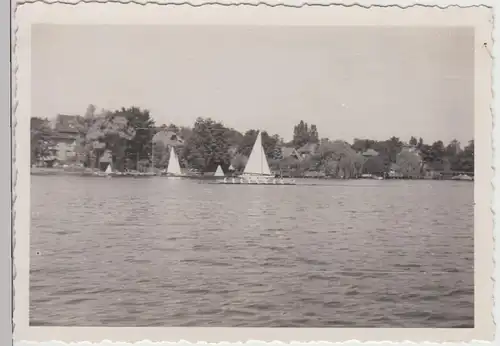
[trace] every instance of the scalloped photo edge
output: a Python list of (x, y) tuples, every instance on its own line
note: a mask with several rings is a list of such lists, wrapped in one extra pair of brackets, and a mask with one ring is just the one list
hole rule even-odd
[[(236, 6), (219, 3), (204, 4), (199, 2), (183, 3), (168, 2), (162, 3), (144, 1), (145, 6), (134, 3), (126, 4), (70, 1), (63, 3), (37, 1), (18, 3), (13, 13), (13, 113), (12, 118), (13, 146), (13, 238), (14, 283), (13, 287), (14, 341), (16, 345), (131, 345), (179, 345), (215, 343), (221, 344), (244, 343), (255, 345), (291, 343), (296, 344), (321, 343), (351, 345), (362, 343), (444, 343), (463, 344), (473, 342), (492, 342), (495, 327), (492, 316), (494, 303), (493, 218), (493, 184), (494, 132), (492, 102), (493, 72), (493, 58), (498, 45), (492, 48), (493, 13), (491, 7), (471, 2), (467, 7), (452, 5), (415, 5), (410, 2), (405, 5), (366, 5), (361, 2), (308, 5), (276, 5), (266, 2), (257, 6), (248, 4)], [(30, 50), (31, 26), (38, 23), (65, 25), (100, 25), (104, 24), (139, 25), (227, 25), (257, 25), (292, 25), (297, 26), (320, 25), (471, 26), (475, 27), (475, 139), (480, 148), (476, 157), (475, 204), (474, 214), (475, 280), (475, 327), (470, 329), (398, 328), (211, 328), (186, 327), (179, 328), (141, 327), (29, 327), (29, 268), (30, 186), (28, 129), (31, 110)], [(158, 11), (163, 6), (168, 6), (168, 11)]]

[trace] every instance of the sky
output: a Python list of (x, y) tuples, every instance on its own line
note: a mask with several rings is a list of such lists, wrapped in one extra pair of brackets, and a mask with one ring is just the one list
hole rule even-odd
[(31, 46), (32, 72), (32, 116), (54, 118), (58, 113), (83, 115), (88, 105), (94, 103), (100, 110), (136, 106), (150, 110), (158, 125), (173, 123), (180, 126), (191, 126), (197, 117), (210, 117), (238, 130), (261, 129), (289, 140), (293, 137), (293, 128), (300, 120), (317, 125), (319, 136), (350, 141), (356, 138), (386, 139), (394, 135), (407, 142), (411, 136), (422, 137), (425, 142), (458, 140), (464, 144), (473, 137), (474, 109), (474, 32), (467, 28), (364, 27), (206, 26), (159, 26), (53, 25), (33, 25)]

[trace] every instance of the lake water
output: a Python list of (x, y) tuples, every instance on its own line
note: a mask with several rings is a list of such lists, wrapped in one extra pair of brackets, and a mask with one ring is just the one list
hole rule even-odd
[(202, 184), (193, 180), (170, 180), (166, 178), (135, 179), (131, 178), (110, 179), (56, 176), (32, 176), (31, 201), (31, 218), (30, 325), (85, 326), (220, 326), (289, 327), (473, 327), (473, 184), (468, 182), (436, 181), (316, 181), (321, 185), (273, 186), (249, 186)]

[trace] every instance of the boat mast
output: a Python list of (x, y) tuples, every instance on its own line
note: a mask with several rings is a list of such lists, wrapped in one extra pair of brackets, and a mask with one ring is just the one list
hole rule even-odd
[(264, 151), (263, 149), (262, 140), (261, 132), (259, 131), (258, 135), (260, 144), (259, 142), (260, 147), (259, 149), (261, 152), (260, 162), (261, 168), (260, 173), (263, 174), (263, 155), (262, 155)]

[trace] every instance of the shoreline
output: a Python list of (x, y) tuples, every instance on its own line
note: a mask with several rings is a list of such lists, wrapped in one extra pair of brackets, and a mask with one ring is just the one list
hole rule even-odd
[[(92, 177), (107, 177), (100, 170), (93, 169), (55, 168), (33, 167), (32, 166), (30, 174), (32, 176), (69, 176)], [(308, 180), (436, 180), (453, 181), (474, 182), (474, 179), (470, 180), (460, 179), (453, 179), (450, 177), (416, 177), (408, 178), (398, 177), (390, 178), (390, 177), (382, 179), (361, 177), (349, 178), (345, 179), (328, 177), (316, 177), (300, 176), (298, 177), (292, 177), (293, 179)], [(127, 173), (119, 175), (111, 175), (115, 178), (141, 178), (164, 177), (167, 175), (159, 174), (153, 174), (149, 173)], [(209, 175), (186, 175), (184, 179), (203, 180), (213, 180), (222, 179), (225, 177), (217, 177)], [(95, 174), (99, 172), (100, 174)]]

